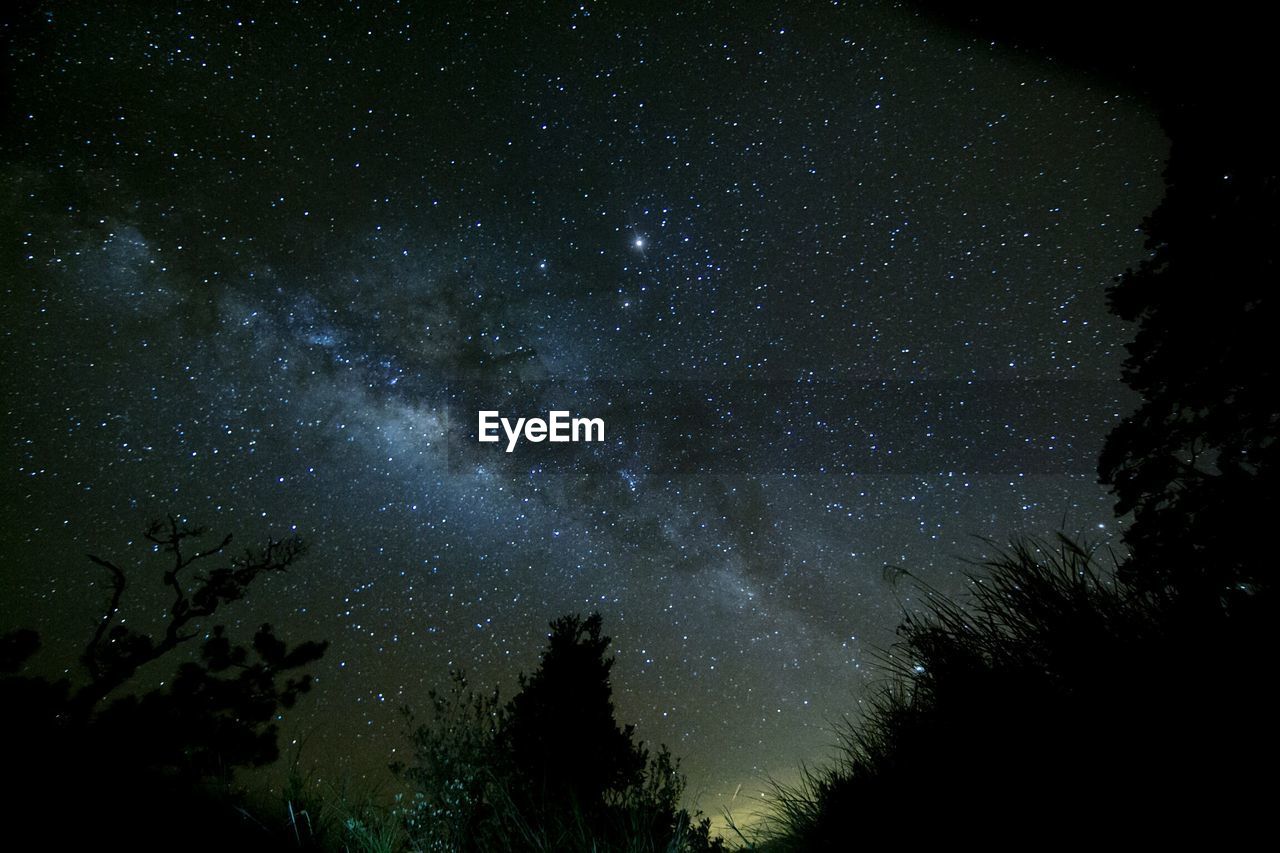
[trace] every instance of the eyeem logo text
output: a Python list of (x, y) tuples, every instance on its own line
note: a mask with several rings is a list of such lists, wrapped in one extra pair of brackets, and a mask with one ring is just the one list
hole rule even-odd
[(480, 410), (478, 414), (478, 441), (482, 443), (495, 443), (500, 441), (499, 428), (505, 433), (507, 441), (506, 452), (512, 452), (521, 437), (530, 442), (537, 443), (545, 441), (556, 443), (604, 441), (604, 421), (600, 418), (571, 417), (567, 410), (553, 410), (548, 413), (548, 419), (536, 418), (519, 418), (513, 423), (495, 410)]

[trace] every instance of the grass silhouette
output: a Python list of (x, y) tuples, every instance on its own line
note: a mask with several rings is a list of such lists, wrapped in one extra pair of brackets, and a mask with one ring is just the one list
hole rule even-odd
[[(1270, 608), (1261, 598), (1248, 613), (1172, 589), (1156, 591), (1131, 583), (1084, 545), (1060, 535), (1055, 541), (1016, 539), (970, 577), (968, 599), (950, 598), (926, 587), (926, 609), (901, 623), (899, 643), (882, 656), (887, 678), (859, 718), (841, 725), (839, 757), (827, 766), (803, 769), (799, 783), (772, 785), (771, 808), (760, 825), (740, 835), (748, 848), (785, 851), (846, 849), (853, 838), (946, 835), (1043, 839), (1046, 828), (1059, 835), (1095, 832), (1107, 825), (1145, 833), (1211, 829), (1218, 833), (1249, 824), (1261, 814), (1263, 789), (1255, 783), (1275, 754), (1275, 739), (1264, 717), (1266, 687), (1261, 681)], [(1226, 689), (1215, 697), (1204, 678)]]

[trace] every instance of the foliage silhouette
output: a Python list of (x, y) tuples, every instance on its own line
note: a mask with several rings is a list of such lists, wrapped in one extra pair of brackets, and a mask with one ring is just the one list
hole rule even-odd
[(588, 617), (566, 616), (551, 622), (548, 644), (533, 675), (520, 677), (520, 690), (510, 702), (501, 704), (498, 693), (476, 693), (461, 674), (454, 673), (449, 690), (431, 694), (431, 719), (418, 725), (407, 709), (415, 757), (413, 766), (395, 768), (416, 787), (416, 794), (401, 810), (414, 847), (425, 850), (544, 851), (706, 851), (722, 849), (721, 839), (711, 839), (709, 819), (698, 820), (680, 807), (684, 781), (677, 764), (665, 746), (653, 754), (634, 742), (634, 728), (616, 723), (610, 679), (613, 658), (606, 655), (611, 639), (603, 635), (600, 614)]
[(602, 618), (596, 613), (585, 620), (569, 615), (552, 622), (548, 646), (535, 673), (520, 678), (521, 690), (509, 704), (500, 735), (503, 748), (510, 754), (513, 770), (537, 805), (555, 808), (575, 802), (590, 814), (600, 808), (609, 794), (620, 792), (640, 782), (645, 766), (645, 753), (633, 743), (633, 727), (620, 728), (616, 722), (609, 674), (615, 660), (605, 654), (611, 639), (601, 634)]
[(1257, 555), (1265, 551), (1267, 526), (1280, 502), (1280, 381), (1271, 336), (1280, 318), (1274, 283), (1279, 272), (1275, 247), (1280, 244), (1280, 185), (1272, 153), (1247, 140), (1219, 137), (1220, 130), (1179, 125), (1166, 174), (1168, 190), (1165, 200), (1145, 224), (1151, 258), (1124, 275), (1108, 293), (1114, 312), (1138, 325), (1124, 369), (1124, 380), (1143, 397), (1140, 406), (1109, 435), (1099, 465), (1103, 481), (1113, 486), (1119, 514), (1134, 513), (1125, 537), (1135, 557), (1128, 567), (1154, 584), (1166, 584), (1206, 600), (1235, 599), (1269, 584), (1269, 572)]
[(497, 748), (497, 737), (504, 713), (497, 690), (481, 694), (471, 688), (464, 672), (451, 672), (448, 690), (429, 693), (430, 719), (420, 724), (410, 708), (403, 709), (415, 756), (413, 765), (393, 765), (392, 770), (413, 784), (415, 793), (402, 810), (407, 833), (422, 850), (446, 850), (501, 849), (495, 830), (501, 823), (495, 801), (502, 802), (496, 791), (504, 784), (504, 769)]
[[(231, 536), (206, 549), (195, 547), (206, 531), (171, 518), (148, 526), (144, 536), (169, 563), (159, 578), (170, 599), (163, 628), (153, 634), (126, 625), (120, 612), (135, 573), (96, 555), (88, 558), (107, 572), (111, 585), (106, 609), (79, 658), (87, 678), (50, 680), (20, 673), (40, 645), (37, 633), (23, 628), (0, 639), (1, 726), (11, 737), (10, 771), (28, 782), (21, 808), (31, 815), (66, 808), (46, 798), (67, 778), (81, 778), (95, 790), (76, 804), (79, 815), (93, 817), (67, 829), (117, 838), (158, 837), (174, 822), (190, 819), (194, 809), (215, 808), (226, 818), (234, 804), (210, 800), (208, 782), (229, 783), (235, 768), (263, 765), (277, 759), (277, 716), (311, 688), (311, 677), (301, 671), (321, 658), (328, 644), (308, 641), (290, 647), (265, 623), (247, 644), (233, 642), (223, 624), (212, 624), (224, 604), (242, 599), (252, 584), (265, 574), (286, 571), (306, 550), (300, 539), (273, 540), (234, 557), (226, 555)], [(158, 687), (146, 689), (136, 677), (143, 670), (166, 665), (174, 668)], [(213, 831), (192, 844), (213, 843), (223, 831)], [(197, 639), (194, 656), (178, 653)], [(136, 823), (127, 816), (141, 813), (146, 817)], [(235, 833), (234, 819), (223, 828)]]
[[(927, 611), (908, 618), (900, 628), (900, 642), (884, 660), (891, 676), (860, 719), (844, 724), (839, 762), (806, 772), (799, 784), (774, 786), (771, 815), (751, 841), (763, 850), (845, 850), (854, 825), (860, 837), (892, 836), (908, 824), (915, 839), (962, 831), (979, 838), (1031, 838), (1123, 830), (1155, 834), (1210, 828), (1222, 836), (1265, 815), (1265, 791), (1256, 784), (1275, 753), (1275, 737), (1267, 719), (1266, 688), (1254, 675), (1264, 664), (1266, 625), (1224, 614), (1212, 622), (1186, 611), (1098, 566), (1092, 551), (1064, 537), (1054, 544), (1021, 539), (984, 565), (986, 572), (970, 578), (971, 601), (962, 603), (927, 589)], [(1201, 681), (1206, 673), (1229, 690), (1216, 691)]]

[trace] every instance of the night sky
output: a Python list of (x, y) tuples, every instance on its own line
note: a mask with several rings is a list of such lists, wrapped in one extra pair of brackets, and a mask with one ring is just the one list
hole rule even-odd
[[(1105, 286), (1144, 256), (1140, 223), (1159, 201), (1167, 143), (1148, 104), (1113, 85), (890, 4), (703, 5), (681, 12), (588, 3), (511, 4), (137, 4), (49, 3), (12, 16), (4, 30), (2, 449), (0, 626), (40, 628), (46, 672), (71, 666), (107, 596), (86, 551), (124, 560), (140, 554), (145, 521), (172, 511), (248, 542), (296, 531), (314, 547), (288, 575), (266, 578), (226, 618), (246, 633), (268, 620), (290, 639), (329, 638), (316, 688), (287, 719), (285, 744), (309, 736), (302, 762), (378, 783), (404, 750), (397, 707), (422, 703), (452, 666), (511, 695), (517, 671), (532, 671), (552, 617), (599, 610), (614, 641), (618, 717), (683, 758), (692, 797), (708, 813), (750, 811), (765, 773), (784, 779), (829, 754), (833, 723), (876, 683), (875, 656), (918, 595), (888, 565), (950, 592), (988, 546), (974, 537), (1067, 530), (1108, 542), (1116, 526), (1094, 465), (1104, 434), (1134, 404), (1118, 379), (1128, 328), (1106, 312)], [(606, 420), (605, 443), (484, 445), (475, 442), (477, 410), (541, 417), (552, 407)], [(135, 599), (128, 624), (161, 625), (164, 601)]]

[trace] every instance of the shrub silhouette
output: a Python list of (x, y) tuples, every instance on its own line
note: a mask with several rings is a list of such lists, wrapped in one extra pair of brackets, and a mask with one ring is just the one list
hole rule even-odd
[[(265, 574), (286, 571), (306, 550), (300, 539), (273, 541), (229, 557), (230, 535), (208, 549), (195, 547), (206, 531), (171, 518), (151, 524), (144, 536), (170, 563), (159, 575), (170, 601), (162, 630), (152, 634), (124, 625), (120, 610), (135, 574), (99, 556), (89, 556), (111, 579), (107, 606), (81, 656), (86, 678), (53, 681), (20, 673), (40, 646), (37, 634), (24, 628), (0, 639), (1, 726), (10, 739), (9, 770), (27, 783), (17, 802), (24, 813), (55, 818), (70, 806), (56, 794), (70, 778), (85, 786), (72, 806), (80, 820), (58, 824), (63, 830), (122, 839), (149, 837), (153, 843), (212, 803), (208, 781), (229, 782), (236, 768), (267, 764), (278, 756), (276, 720), (281, 709), (291, 707), (311, 686), (310, 676), (300, 672), (325, 654), (326, 643), (306, 642), (291, 647), (277, 637), (269, 624), (260, 626), (249, 644), (234, 643), (223, 625), (213, 623), (223, 605), (241, 599), (252, 584)], [(220, 826), (182, 843), (203, 848), (235, 830), (229, 809), (220, 811)], [(167, 665), (175, 668), (159, 688), (141, 689), (133, 681), (142, 669)], [(197, 648), (194, 656), (180, 654), (189, 644)]]
[(551, 622), (548, 644), (533, 675), (519, 677), (520, 689), (512, 700), (502, 705), (497, 693), (476, 693), (461, 674), (454, 674), (448, 691), (431, 694), (431, 720), (417, 725), (408, 711), (415, 757), (413, 766), (396, 768), (416, 786), (416, 796), (402, 809), (407, 829), (417, 848), (436, 850), (655, 851), (704, 851), (721, 849), (722, 841), (710, 837), (709, 819), (698, 821), (679, 805), (684, 783), (676, 762), (664, 746), (654, 755), (634, 742), (634, 728), (617, 724), (612, 700), (610, 639), (603, 635), (600, 614), (588, 617), (566, 616)]
[(464, 672), (453, 671), (447, 689), (429, 693), (430, 718), (420, 724), (410, 708), (402, 708), (409, 731), (415, 761), (410, 765), (393, 765), (392, 770), (413, 784), (414, 794), (401, 810), (407, 832), (418, 848), (426, 850), (463, 850), (502, 849), (499, 805), (505, 805), (503, 797), (504, 772), (497, 748), (497, 737), (504, 713), (497, 690), (484, 695), (471, 688)]

